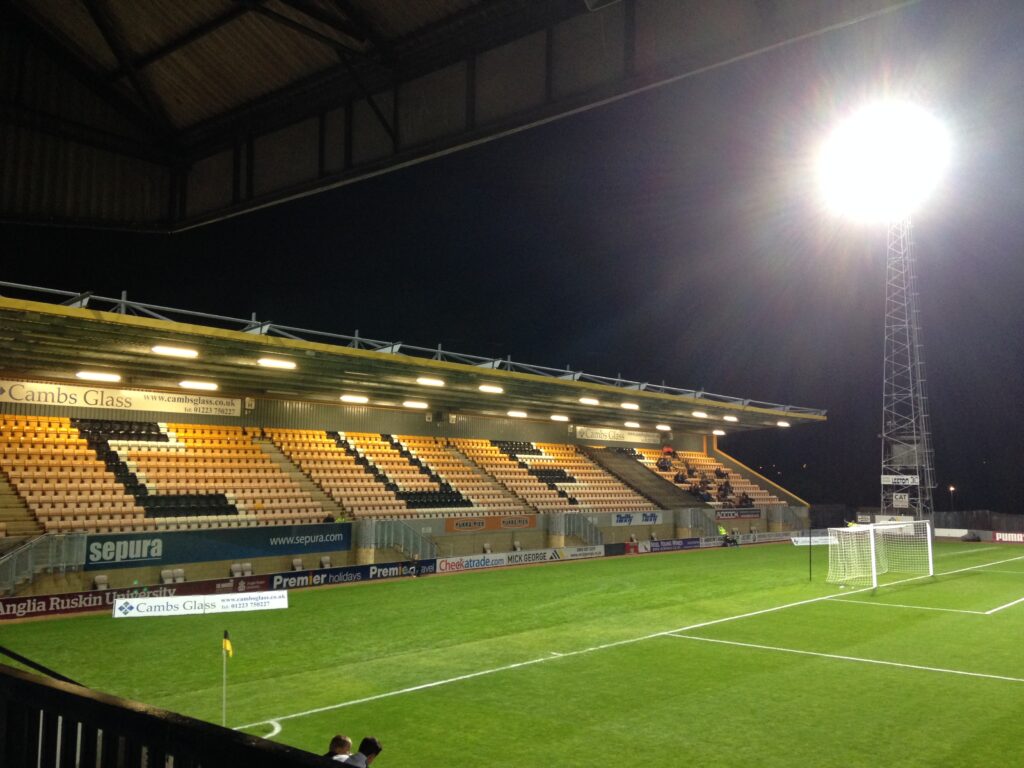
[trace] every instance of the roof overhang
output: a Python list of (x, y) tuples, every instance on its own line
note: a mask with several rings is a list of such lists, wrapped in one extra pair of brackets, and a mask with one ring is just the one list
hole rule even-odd
[[(530, 418), (548, 421), (553, 414), (565, 415), (575, 425), (622, 428), (626, 421), (637, 421), (646, 431), (665, 423), (675, 431), (707, 434), (718, 428), (730, 433), (777, 427), (780, 420), (795, 425), (825, 421), (824, 411), (690, 392), (682, 394), (648, 390), (645, 385), (625, 382), (621, 385), (583, 380), (583, 374), (560, 376), (501, 369), (502, 360), (482, 365), (404, 354), (399, 343), (370, 350), (340, 344), (267, 335), (264, 326), (256, 323), (248, 331), (14, 298), (0, 298), (0, 376), (73, 383), (79, 370), (109, 371), (121, 375), (120, 388), (180, 391), (179, 382), (190, 378), (218, 383), (218, 395), (285, 399), (339, 404), (341, 394), (366, 395), (369, 407), (400, 408), (405, 400), (426, 401), (433, 410), (504, 418), (510, 410), (526, 411)], [(200, 354), (192, 360), (154, 355), (152, 346), (160, 344), (194, 349)], [(263, 356), (295, 363), (293, 370), (268, 369), (256, 362)], [(442, 380), (444, 387), (424, 386), (416, 381), (422, 376)], [(487, 394), (478, 388), (485, 383), (503, 388), (500, 394)], [(584, 397), (600, 401), (597, 406), (580, 403)], [(624, 409), (623, 402), (636, 404), (636, 410)]]

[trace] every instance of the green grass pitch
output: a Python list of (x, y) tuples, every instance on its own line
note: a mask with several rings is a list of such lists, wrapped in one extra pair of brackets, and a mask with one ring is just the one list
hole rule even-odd
[(1024, 766), (1024, 601), (1024, 547), (940, 542), (936, 549), (936, 576), (870, 590), (838, 589), (824, 581), (828, 552), (814, 547), (814, 580), (808, 581), (808, 549), (779, 545), (608, 559), (292, 592), (288, 610), (226, 615), (115, 620), (106, 615), (0, 626), (0, 643), (95, 688), (218, 723), (221, 715), (221, 635), (228, 628), (236, 654), (228, 663), (228, 724), (321, 754), (334, 733), (378, 736), (386, 748), (375, 766), (426, 766), (459, 762), (482, 766), (598, 765), (610, 762), (656, 766)]

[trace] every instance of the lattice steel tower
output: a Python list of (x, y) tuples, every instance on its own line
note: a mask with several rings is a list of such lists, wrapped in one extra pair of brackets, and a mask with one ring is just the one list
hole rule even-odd
[(881, 471), (882, 476), (881, 511), (883, 515), (913, 515), (916, 519), (931, 518), (933, 512), (932, 493), (935, 486), (934, 457), (931, 440), (922, 334), (917, 303), (918, 297), (911, 222), (909, 217), (890, 224), (888, 229)]

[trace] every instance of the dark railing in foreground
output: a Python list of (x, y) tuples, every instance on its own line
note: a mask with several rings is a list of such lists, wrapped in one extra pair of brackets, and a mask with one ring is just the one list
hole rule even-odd
[(184, 716), (81, 687), (67, 682), (41, 677), (0, 664), (0, 764), (6, 768), (219, 768), (300, 768), (324, 765), (323, 757)]

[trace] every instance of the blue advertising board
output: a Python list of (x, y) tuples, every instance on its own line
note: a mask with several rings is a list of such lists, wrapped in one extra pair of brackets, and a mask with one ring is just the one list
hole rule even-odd
[(352, 523), (331, 523), (327, 524), (201, 530), (89, 535), (87, 539), (85, 570), (124, 568), (226, 560), (250, 560), (256, 558), (334, 551), (348, 551), (351, 547)]
[(658, 552), (676, 551), (686, 549), (699, 548), (701, 543), (701, 538), (685, 538), (679, 539), (653, 540), (649, 542), (649, 551), (653, 553)]
[(437, 571), (437, 562), (434, 558), (415, 561), (407, 561), (340, 567), (294, 572), (283, 572), (266, 575), (269, 589), (276, 590), (340, 584), (406, 577), (430, 575)]

